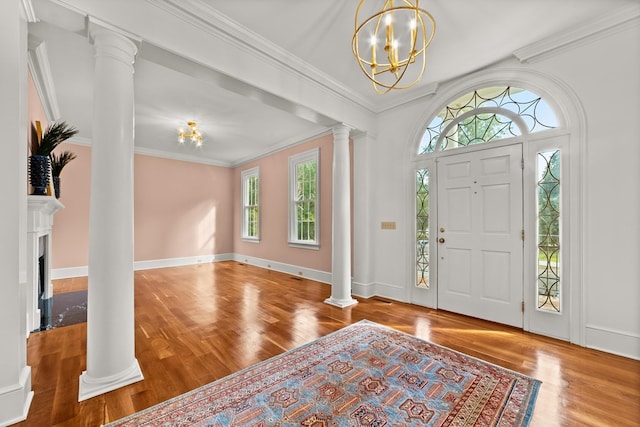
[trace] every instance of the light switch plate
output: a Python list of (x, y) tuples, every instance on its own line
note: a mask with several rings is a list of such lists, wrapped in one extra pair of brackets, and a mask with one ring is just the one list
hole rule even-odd
[(381, 224), (381, 229), (386, 230), (395, 230), (396, 228), (396, 222), (394, 221), (382, 221)]

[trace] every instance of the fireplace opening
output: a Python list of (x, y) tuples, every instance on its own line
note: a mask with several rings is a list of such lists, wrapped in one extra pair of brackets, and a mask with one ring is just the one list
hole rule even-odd
[(37, 272), (38, 276), (37, 280), (38, 288), (38, 296), (37, 294), (38, 308), (40, 311), (40, 328), (36, 330), (41, 331), (51, 329), (51, 298), (47, 298), (48, 277), (47, 276), (47, 236), (40, 236), (38, 244), (38, 267)]
[(86, 322), (87, 312), (87, 290), (82, 290), (73, 292), (53, 293), (50, 287), (49, 267), (50, 261), (49, 246), (49, 235), (38, 237), (38, 250), (36, 274), (36, 285), (34, 289), (37, 294), (37, 304), (40, 315), (40, 326), (33, 330), (32, 332), (44, 331), (60, 327)]

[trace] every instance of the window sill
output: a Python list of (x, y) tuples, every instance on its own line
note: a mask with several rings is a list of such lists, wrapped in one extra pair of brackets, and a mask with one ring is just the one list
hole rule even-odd
[(311, 243), (297, 242), (293, 242), (289, 241), (288, 243), (289, 247), (304, 249), (318, 250), (321, 248), (320, 247), (319, 243)]
[(260, 243), (260, 238), (259, 238), (241, 237), (242, 242), (253, 243), (257, 244)]

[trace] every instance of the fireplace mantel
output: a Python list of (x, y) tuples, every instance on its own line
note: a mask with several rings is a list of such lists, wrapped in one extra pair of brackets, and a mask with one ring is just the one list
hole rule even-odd
[(51, 229), (53, 224), (53, 214), (65, 206), (53, 196), (40, 196), (28, 195), (28, 219), (27, 228), (28, 232), (33, 232), (42, 229)]
[(39, 304), (39, 256), (44, 253), (44, 268), (43, 275), (44, 291), (43, 299), (47, 300), (52, 297), (53, 292), (51, 281), (51, 268), (52, 242), (51, 235), (53, 223), (53, 215), (65, 206), (53, 196), (36, 196), (30, 195), (27, 199), (27, 285), (26, 293), (27, 313), (27, 333), (41, 328), (41, 316)]

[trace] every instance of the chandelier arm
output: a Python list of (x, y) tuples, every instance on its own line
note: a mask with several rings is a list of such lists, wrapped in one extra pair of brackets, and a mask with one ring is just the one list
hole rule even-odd
[[(420, 54), (425, 51), (430, 44), (434, 37), (436, 24), (435, 21), (430, 13), (423, 9), (416, 9), (412, 7), (407, 7), (402, 6), (389, 9), (383, 10), (373, 15), (357, 27), (353, 37), (352, 38), (352, 50), (357, 59), (371, 66), (371, 62), (360, 56), (358, 47), (359, 33), (366, 25), (374, 19), (378, 17), (378, 21), (376, 24), (376, 34), (379, 29), (379, 23), (381, 20), (382, 16), (390, 11), (399, 10), (415, 10), (427, 15), (432, 26), (432, 31), (430, 31), (429, 38), (425, 40), (425, 46), (419, 51), (417, 51), (416, 55)], [(423, 32), (423, 34), (427, 34), (426, 27), (424, 23), (424, 18), (418, 13), (419, 18)], [(377, 65), (392, 65), (388, 63), (377, 63)]]
[[(406, 6), (393, 6), (392, 0), (387, 0), (381, 10), (367, 18), (358, 26), (358, 20), (360, 12), (365, 0), (361, 0), (356, 8), (355, 23), (355, 30), (352, 40), (352, 50), (362, 71), (373, 84), (375, 91), (380, 94), (386, 93), (393, 89), (405, 89), (414, 86), (423, 76), (426, 66), (426, 49), (434, 38), (436, 25), (433, 17), (429, 12), (419, 7), (417, 0), (414, 5), (408, 0), (403, 0)], [(423, 41), (421, 49), (416, 51), (418, 32), (412, 27), (410, 39), (410, 49), (408, 58), (397, 61), (397, 48), (390, 45), (394, 42), (392, 25), (387, 33), (385, 48), (386, 47), (388, 63), (377, 63), (375, 55), (375, 35), (379, 32), (383, 15), (391, 14), (397, 11), (413, 11), (415, 26), (419, 21), (419, 27), (422, 31), (420, 37)], [(364, 27), (370, 24), (375, 19), (375, 32), (372, 38), (372, 60), (370, 61), (360, 56), (360, 34)], [(400, 82), (407, 72), (409, 65), (415, 62), (415, 57), (423, 54), (421, 68), (417, 77), (412, 83), (400, 86)], [(380, 81), (375, 77), (388, 72), (393, 73), (396, 77), (394, 84), (390, 84)], [(431, 22), (431, 27), (428, 35), (427, 32), (425, 21)]]

